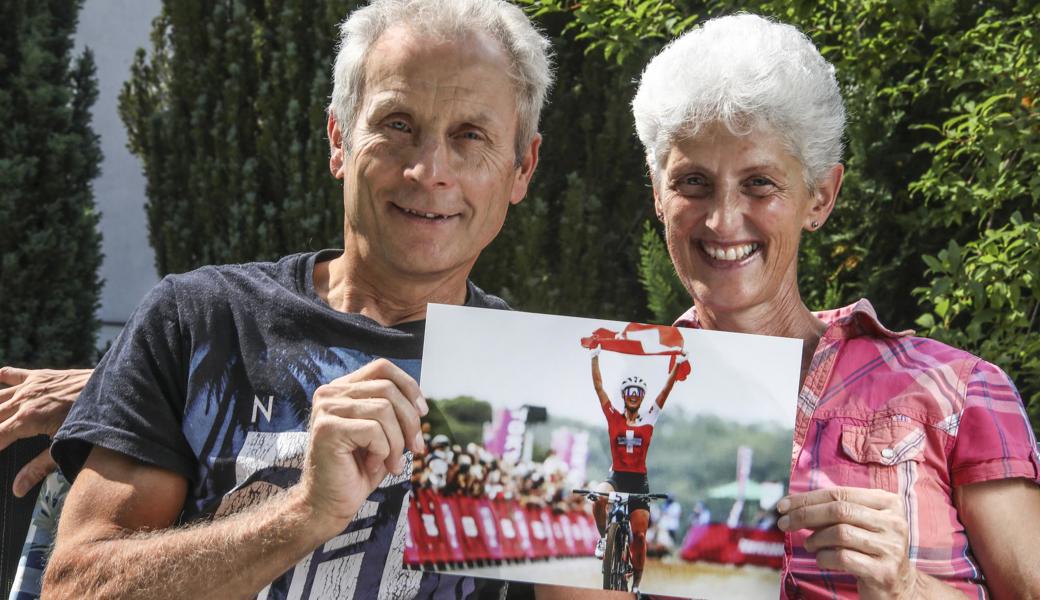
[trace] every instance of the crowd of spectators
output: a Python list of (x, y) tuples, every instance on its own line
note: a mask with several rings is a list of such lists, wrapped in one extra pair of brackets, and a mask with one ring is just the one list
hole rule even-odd
[(549, 507), (558, 512), (589, 509), (583, 497), (570, 493), (572, 488), (582, 486), (585, 482), (575, 483), (569, 479), (569, 466), (551, 453), (540, 463), (522, 460), (516, 461), (499, 458), (478, 444), (470, 443), (464, 446), (452, 442), (445, 434), (432, 435), (426, 434), (427, 452), (423, 455), (413, 454), (411, 481), (414, 489), (431, 489), (445, 496), (460, 495), (483, 498), (517, 500), (526, 507)]

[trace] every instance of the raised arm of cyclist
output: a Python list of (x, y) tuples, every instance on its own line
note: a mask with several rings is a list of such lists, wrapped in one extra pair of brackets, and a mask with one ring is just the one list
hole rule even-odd
[(677, 377), (678, 372), (682, 364), (687, 363), (688, 358), (685, 352), (676, 356), (676, 361), (670, 373), (666, 383), (656, 399), (656, 403), (659, 409), (663, 409), (665, 403), (672, 389)]
[(602, 377), (599, 365), (599, 357), (600, 349), (595, 347), (592, 351), (591, 364), (592, 376), (593, 384), (601, 405), (602, 410), (606, 413), (611, 406), (609, 397), (603, 388), (602, 381)]

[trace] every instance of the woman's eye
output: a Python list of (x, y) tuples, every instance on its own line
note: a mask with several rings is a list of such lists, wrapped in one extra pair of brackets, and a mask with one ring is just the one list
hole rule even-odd
[(484, 139), (483, 135), (479, 131), (473, 130), (468, 130), (460, 133), (459, 137), (466, 140), (475, 141), (479, 141)]
[(758, 188), (770, 186), (774, 185), (772, 181), (764, 177), (760, 177), (756, 176), (751, 178), (747, 180), (746, 185), (753, 188)]
[(686, 175), (676, 180), (674, 186), (677, 192), (684, 195), (700, 196), (705, 195), (708, 191), (709, 185), (707, 180), (703, 176), (697, 175)]
[(399, 120), (394, 120), (387, 123), (388, 127), (397, 131), (405, 132), (409, 132), (410, 128), (406, 122)]

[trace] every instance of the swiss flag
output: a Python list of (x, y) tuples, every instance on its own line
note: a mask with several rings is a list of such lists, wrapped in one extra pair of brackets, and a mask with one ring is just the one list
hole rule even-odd
[[(588, 337), (582, 338), (581, 345), (590, 349), (598, 347), (603, 350), (633, 355), (670, 355), (669, 372), (674, 368), (677, 356), (683, 352), (684, 340), (678, 328), (667, 326), (630, 323), (620, 333), (604, 328), (597, 329)], [(692, 369), (688, 360), (680, 366), (676, 376), (676, 381), (684, 381)]]

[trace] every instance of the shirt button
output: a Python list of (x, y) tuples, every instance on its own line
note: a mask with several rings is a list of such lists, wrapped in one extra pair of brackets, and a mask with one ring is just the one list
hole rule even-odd
[(881, 456), (886, 459), (891, 459), (895, 454), (894, 450), (891, 448), (884, 448), (881, 452)]

